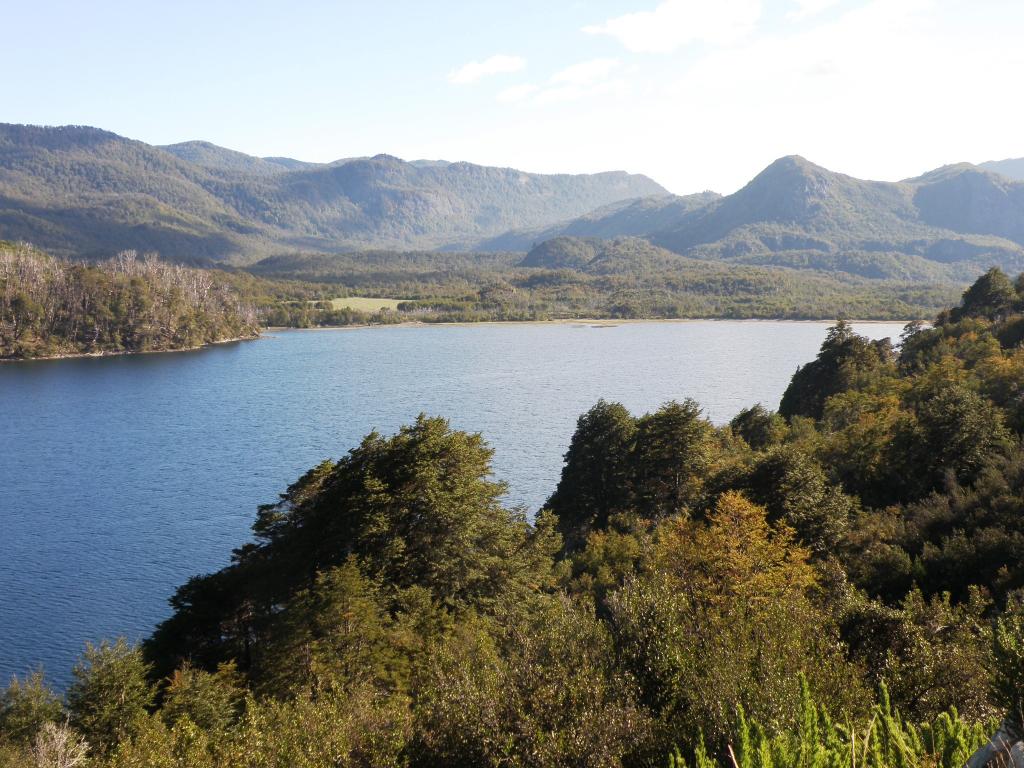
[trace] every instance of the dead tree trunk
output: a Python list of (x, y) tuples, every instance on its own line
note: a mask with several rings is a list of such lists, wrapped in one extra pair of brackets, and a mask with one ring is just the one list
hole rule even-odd
[(966, 764), (965, 768), (1024, 768), (1024, 734), (1020, 725), (1013, 718), (1008, 717), (1002, 723), (999, 729), (986, 744), (974, 753)]

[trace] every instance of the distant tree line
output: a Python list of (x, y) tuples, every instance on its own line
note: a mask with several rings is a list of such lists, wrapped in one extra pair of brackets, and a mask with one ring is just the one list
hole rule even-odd
[[(403, 299), (397, 319), (431, 322), (516, 321), (585, 318), (634, 319), (715, 318), (833, 319), (838, 316), (866, 319), (930, 318), (954, 301), (962, 288), (943, 282), (876, 280), (819, 271), (718, 263), (684, 258), (635, 238), (606, 241), (599, 246), (573, 238), (560, 238), (539, 247), (540, 254), (468, 254), (376, 251), (334, 255), (296, 255), (273, 257), (248, 268), (251, 273), (270, 280), (309, 281), (325, 295), (360, 295)], [(324, 325), (395, 321), (393, 316), (375, 317), (365, 313), (338, 315), (322, 309), (278, 306), (265, 315), (276, 325)]]
[(131, 352), (184, 349), (228, 339), (254, 337), (258, 332), (257, 312), (229, 283), (209, 271), (166, 263), (153, 256), (142, 258), (130, 251), (97, 265), (58, 260), (28, 246), (0, 244), (0, 357), (30, 357), (86, 353)]
[[(534, 321), (595, 318), (622, 319), (731, 318), (823, 319), (844, 316), (866, 319), (898, 319), (931, 317), (951, 301), (957, 290), (951, 285), (878, 281), (786, 269), (717, 264), (686, 259), (634, 238), (604, 242), (597, 251), (591, 243), (561, 237), (557, 243), (544, 243), (544, 258), (532, 267), (518, 254), (465, 254), (375, 251), (354, 254), (278, 256), (250, 268), (194, 269), (128, 253), (98, 264), (58, 260), (28, 246), (0, 243), (0, 356), (11, 357), (182, 349), (223, 339), (253, 337), (262, 326), (302, 328), (416, 322)], [(330, 299), (357, 296), (400, 299), (397, 311), (364, 311), (333, 306)], [(589, 249), (589, 260), (576, 258), (575, 248)]]
[(777, 412), (756, 404), (716, 427), (693, 401), (670, 402), (643, 416), (602, 400), (579, 418), (555, 492), (533, 519), (501, 502), (507, 487), (491, 478), (491, 451), (479, 435), (453, 430), (445, 419), (422, 416), (390, 437), (373, 432), (342, 458), (314, 466), (256, 514), (252, 540), (234, 551), (230, 566), (185, 582), (171, 600), (172, 614), (140, 648), (118, 641), (87, 647), (64, 697), (54, 695), (39, 672), (15, 679), (0, 697), (0, 762), (13, 766), (86, 765), (107, 768), (227, 768), (372, 766), (770, 768), (959, 768), (1000, 729), (990, 751), (1006, 766), (1024, 728), (1024, 286), (993, 269), (928, 328), (911, 323), (897, 345), (863, 339), (841, 322), (830, 331), (816, 359), (797, 370)]

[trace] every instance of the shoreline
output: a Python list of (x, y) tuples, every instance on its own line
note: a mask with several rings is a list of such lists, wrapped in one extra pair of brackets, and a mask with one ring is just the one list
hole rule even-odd
[[(815, 324), (834, 324), (839, 319), (735, 318), (638, 318), (618, 319), (598, 318), (558, 319), (545, 320), (500, 320), (427, 322), (419, 320), (409, 320), (396, 323), (376, 323), (310, 327), (304, 328), (288, 326), (269, 326), (262, 328), (257, 335), (221, 339), (196, 346), (172, 349), (132, 350), (85, 352), (29, 357), (0, 357), (0, 364), (58, 360), (113, 357), (134, 355), (167, 354), (199, 351), (211, 347), (231, 343), (260, 340), (265, 334), (298, 331), (306, 332), (349, 331), (382, 328), (416, 328), (526, 325), (569, 325), (598, 328), (613, 328), (621, 325), (642, 324), (680, 324), (702, 322), (763, 323), (769, 322)], [(848, 323), (861, 325), (876, 324), (905, 324), (915, 321), (907, 320), (848, 319)]]
[[(447, 321), (431, 322), (410, 320), (393, 323), (366, 323), (346, 325), (304, 327), (282, 326), (267, 326), (262, 331), (269, 332), (292, 331), (336, 331), (374, 328), (407, 327), (457, 327), (509, 325), (574, 325), (598, 327), (612, 327), (631, 324), (680, 324), (702, 322), (765, 323), (835, 324), (839, 318), (826, 319), (747, 318), (632, 318), (624, 319), (592, 318), (537, 320), (493, 320), (471, 321)], [(905, 319), (881, 320), (876, 319), (847, 319), (847, 323), (860, 325), (879, 324), (905, 324), (916, 321)]]
[(166, 354), (199, 351), (214, 346), (237, 342), (259, 340), (263, 335), (262, 331), (267, 329), (262, 329), (257, 335), (222, 339), (195, 346), (169, 349), (129, 350), (86, 352), (27, 357), (0, 357), (0, 364), (42, 361), (50, 361), (70, 359), (99, 358), (135, 355)]

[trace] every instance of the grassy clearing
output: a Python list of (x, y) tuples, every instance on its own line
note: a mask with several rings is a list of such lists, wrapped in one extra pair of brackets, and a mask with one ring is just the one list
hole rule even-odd
[(394, 299), (359, 297), (332, 298), (331, 301), (333, 310), (348, 309), (365, 312), (375, 312), (381, 309), (397, 310), (400, 300)]

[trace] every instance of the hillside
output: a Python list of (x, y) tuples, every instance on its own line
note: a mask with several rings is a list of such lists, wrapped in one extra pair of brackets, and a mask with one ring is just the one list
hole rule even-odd
[(991, 161), (980, 163), (979, 167), (992, 172), (1000, 174), (1008, 178), (1016, 180), (1024, 180), (1024, 158), (1013, 158), (997, 161)]
[(1024, 182), (1009, 179), (1010, 164), (950, 165), (898, 183), (865, 181), (825, 169), (797, 156), (779, 158), (736, 193), (723, 197), (711, 192), (673, 196), (647, 177), (614, 172), (586, 175), (547, 175), (440, 160), (405, 161), (391, 156), (355, 157), (318, 165), (287, 158), (258, 158), (198, 140), (158, 148), (93, 128), (0, 125), (0, 238), (31, 242), (57, 255), (100, 258), (124, 249), (155, 251), (182, 262), (246, 264), (284, 253), (333, 253), (366, 249), (523, 252), (555, 237), (600, 238), (643, 237), (658, 247), (695, 259), (745, 265), (784, 267), (896, 281), (963, 284), (994, 264), (1011, 271), (1024, 270)]
[(969, 166), (952, 166), (900, 183), (864, 181), (830, 171), (799, 157), (785, 157), (774, 162), (739, 191), (679, 220), (675, 225), (648, 234), (653, 243), (692, 257), (741, 263), (811, 268), (848, 272), (866, 277), (966, 281), (993, 264), (1018, 271), (1024, 264), (1024, 186)]
[(502, 251), (529, 250), (535, 245), (551, 238), (565, 236), (589, 238), (610, 238), (648, 235), (677, 224), (691, 214), (704, 208), (722, 197), (715, 192), (705, 192), (685, 196), (667, 195), (657, 195), (616, 202), (593, 211), (583, 216), (545, 228), (513, 231), (477, 244), (476, 248), (482, 251)]
[(620, 200), (665, 193), (664, 189), (646, 177), (619, 172), (584, 175), (545, 175), (464, 163), (408, 162), (385, 155), (326, 164), (306, 164), (286, 158), (256, 158), (199, 141), (159, 148), (94, 128), (0, 125), (0, 238), (30, 241), (59, 255), (101, 257), (126, 248), (157, 251), (181, 261), (251, 261), (268, 253), (299, 249), (333, 251), (371, 246), (435, 248), (487, 238), (512, 229), (548, 226)]
[(545, 230), (510, 232), (482, 243), (481, 248), (527, 249), (552, 238), (568, 236), (612, 239), (625, 236), (643, 237), (658, 246), (692, 258), (728, 263), (783, 267), (849, 274), (877, 280), (965, 283), (993, 264), (1012, 270), (1024, 268), (1024, 184), (968, 164), (948, 166), (899, 183), (865, 181), (830, 171), (795, 155), (775, 161), (738, 192), (724, 197), (709, 193), (684, 197), (660, 196), (619, 203)]
[(260, 176), (271, 176), (291, 170), (313, 167), (317, 164), (286, 158), (261, 158), (221, 147), (205, 141), (190, 141), (157, 147), (191, 164), (205, 168), (211, 171)]

